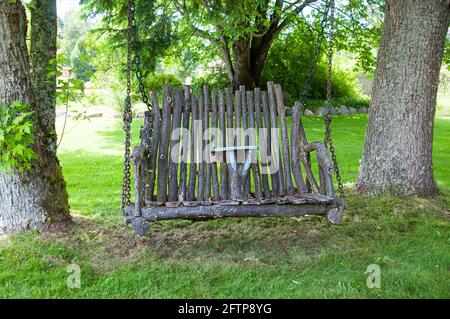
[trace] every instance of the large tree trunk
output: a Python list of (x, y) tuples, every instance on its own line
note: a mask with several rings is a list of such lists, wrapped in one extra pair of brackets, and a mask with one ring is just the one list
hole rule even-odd
[(6, 232), (19, 231), (44, 226), (51, 222), (64, 221), (69, 220), (69, 211), (66, 191), (60, 168), (54, 155), (50, 152), (45, 144), (45, 111), (41, 110), (39, 105), (34, 99), (31, 81), (29, 60), (26, 43), (27, 24), (25, 10), (19, 0), (15, 3), (4, 1), (0, 1), (0, 97), (8, 103), (18, 101), (29, 104), (35, 112), (36, 122), (36, 132), (34, 149), (38, 154), (39, 158), (33, 162), (30, 170), (23, 173), (0, 173), (0, 232)]
[(443, 53), (445, 37), (448, 27), (450, 11), (450, 0), (387, 0), (385, 6), (385, 22), (378, 55), (377, 68), (364, 150), (357, 184), (357, 188), (360, 192), (372, 194), (388, 191), (404, 194), (413, 194), (423, 196), (434, 195), (437, 191), (432, 172), (432, 145), (435, 110), (439, 73)]
[[(40, 126), (43, 132), (45, 146), (50, 153), (56, 155), (57, 133), (56, 135), (55, 122), (56, 114), (55, 110), (56, 104), (56, 73), (57, 33), (57, 19), (56, 0), (36, 0), (31, 8), (31, 73), (34, 97), (38, 107), (36, 111), (39, 113)], [(49, 76), (50, 70), (55, 74)]]
[[(260, 85), (260, 80), (263, 67), (271, 45), (276, 35), (268, 32), (265, 37), (253, 38), (243, 38), (233, 42), (232, 47), (233, 57), (232, 72), (228, 71), (232, 76), (231, 83), (236, 90), (241, 85), (245, 85), (248, 89), (252, 89), (255, 87)], [(226, 66), (229, 68), (232, 66)]]

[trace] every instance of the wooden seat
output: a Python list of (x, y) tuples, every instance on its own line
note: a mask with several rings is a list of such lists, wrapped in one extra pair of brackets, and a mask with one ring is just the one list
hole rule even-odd
[[(340, 223), (342, 206), (335, 198), (332, 175), (334, 167), (325, 145), (320, 142), (308, 142), (301, 119), (302, 104), (298, 103), (287, 113), (280, 85), (268, 81), (267, 90), (256, 89), (247, 92), (244, 86), (234, 92), (230, 89), (220, 92), (209, 92), (208, 87), (204, 86), (201, 95), (192, 93), (189, 87), (179, 88), (164, 87), (161, 108), (157, 93), (152, 91), (153, 108), (151, 112), (146, 112), (141, 133), (141, 145), (135, 148), (131, 157), (134, 168), (134, 179), (135, 203), (125, 209), (125, 218), (129, 221), (138, 218), (153, 221), (172, 219), (206, 219), (224, 217), (242, 217), (291, 216), (319, 214), (326, 215), (332, 223)], [(317, 174), (313, 173), (310, 156), (312, 152), (316, 152)]]

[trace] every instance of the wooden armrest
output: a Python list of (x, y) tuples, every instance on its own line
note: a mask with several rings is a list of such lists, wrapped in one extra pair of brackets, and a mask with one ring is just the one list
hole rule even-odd
[(307, 153), (311, 153), (312, 151), (316, 151), (316, 155), (318, 163), (323, 169), (325, 169), (328, 174), (333, 174), (335, 170), (334, 171), (334, 166), (332, 161), (329, 155), (327, 147), (323, 143), (319, 142), (312, 142), (307, 144), (306, 144), (301, 148)]

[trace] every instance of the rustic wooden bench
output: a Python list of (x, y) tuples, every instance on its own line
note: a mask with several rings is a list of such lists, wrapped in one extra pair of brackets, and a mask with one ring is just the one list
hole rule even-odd
[[(267, 90), (256, 89), (247, 92), (244, 86), (234, 92), (230, 89), (220, 92), (210, 92), (205, 85), (200, 95), (193, 94), (188, 86), (181, 88), (164, 87), (161, 105), (156, 92), (151, 92), (153, 109), (145, 113), (144, 124), (141, 130), (141, 144), (135, 148), (131, 156), (134, 169), (134, 204), (126, 207), (124, 213), (126, 221), (133, 223), (136, 232), (141, 235), (148, 231), (148, 222), (173, 219), (208, 219), (224, 217), (250, 217), (324, 215), (333, 224), (341, 223), (343, 203), (335, 197), (333, 182), (334, 167), (326, 146), (320, 142), (308, 142), (301, 119), (302, 105), (297, 102), (288, 112), (283, 100), (283, 93), (279, 85), (268, 81)], [(317, 171), (311, 164), (310, 154), (316, 151)]]

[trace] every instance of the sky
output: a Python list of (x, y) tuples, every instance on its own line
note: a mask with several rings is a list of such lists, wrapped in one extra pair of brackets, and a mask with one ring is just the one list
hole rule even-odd
[(75, 10), (80, 7), (79, 2), (79, 0), (57, 0), (57, 6), (58, 16), (62, 18), (69, 12)]

